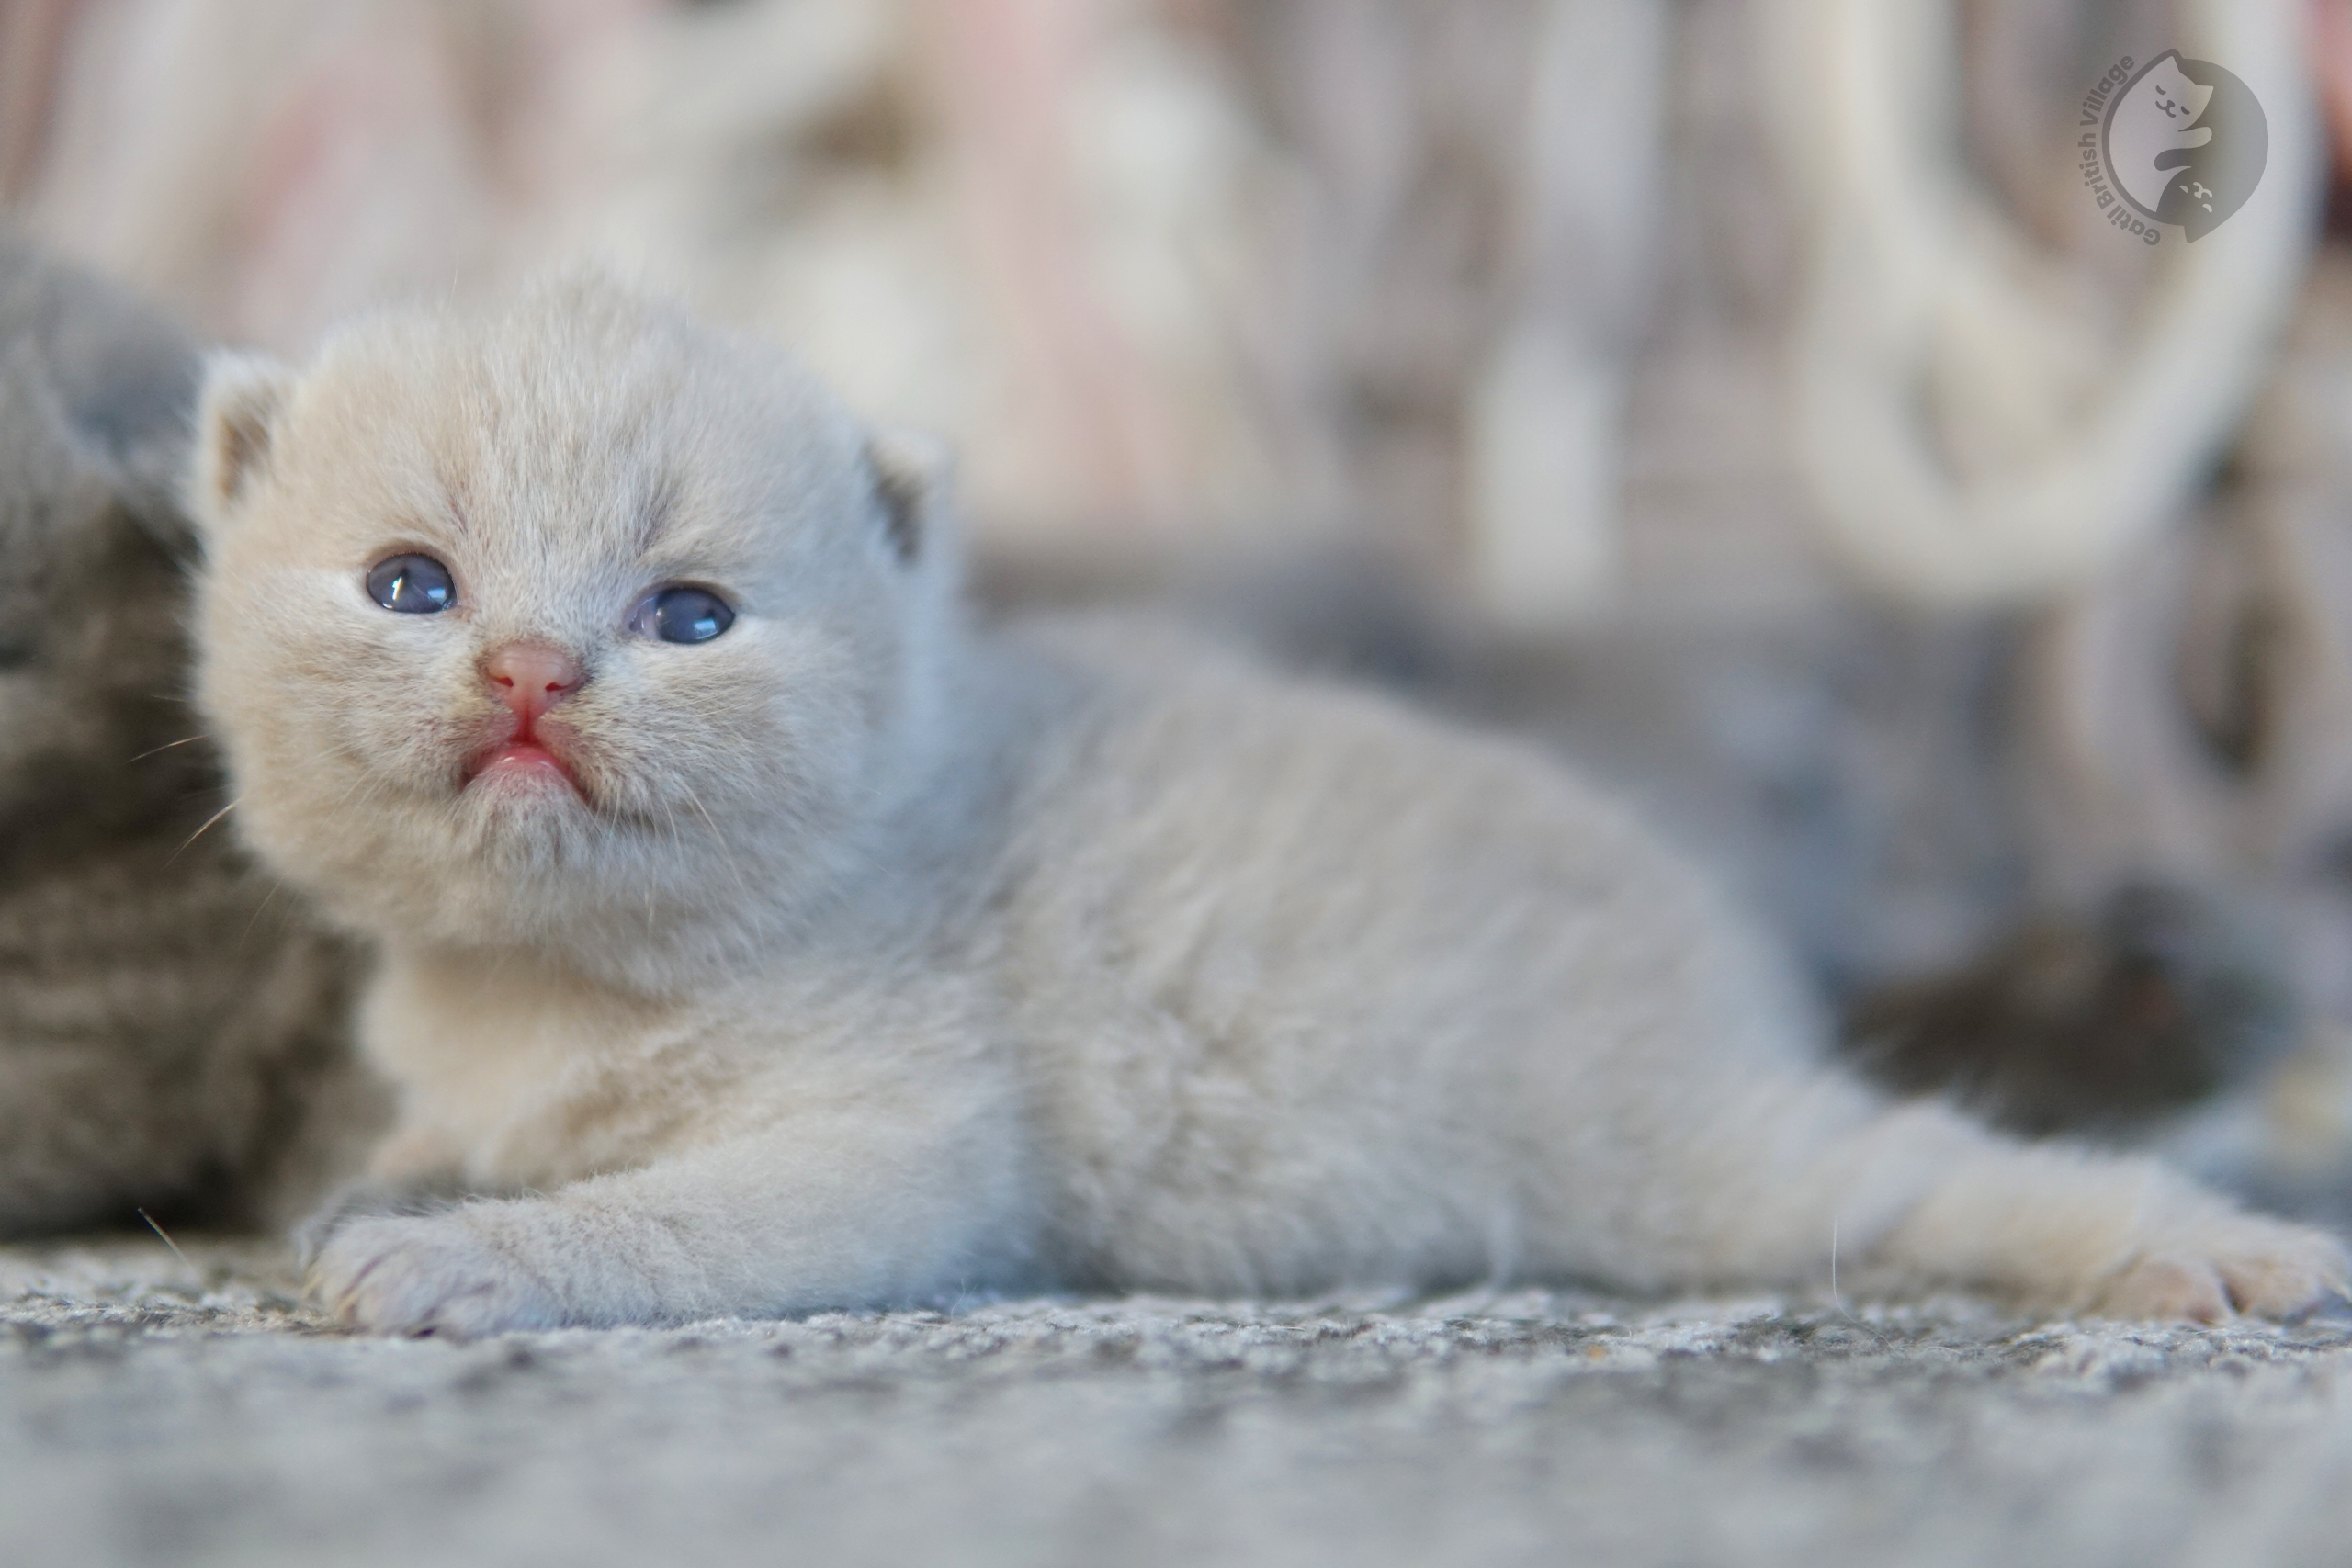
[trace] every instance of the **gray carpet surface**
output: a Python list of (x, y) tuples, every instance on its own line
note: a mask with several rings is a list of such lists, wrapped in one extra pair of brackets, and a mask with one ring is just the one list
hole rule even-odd
[(273, 1248), (181, 1239), (185, 1258), (151, 1238), (0, 1250), (0, 1564), (274, 1563), (1388, 1564), (2323, 1564), (2352, 1559), (2352, 1321), (2190, 1328), (2023, 1321), (1963, 1299), (1891, 1306), (1752, 1299), (1637, 1303), (1559, 1291), (1268, 1303), (1062, 1298), (967, 1303), (956, 1310), (510, 1336), (468, 1345), (341, 1336), (301, 1305), (288, 1259)]

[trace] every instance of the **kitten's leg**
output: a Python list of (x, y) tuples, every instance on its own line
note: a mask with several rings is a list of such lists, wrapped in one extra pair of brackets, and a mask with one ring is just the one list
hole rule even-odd
[(1849, 1280), (1904, 1292), (1945, 1285), (1992, 1289), (2036, 1307), (2120, 1316), (2217, 1321), (2235, 1311), (2282, 1317), (2310, 1308), (2346, 1287), (2347, 1256), (2340, 1241), (2316, 1229), (2253, 1214), (2154, 1161), (2010, 1139), (1931, 1102), (1889, 1107), (1835, 1079), (1763, 1101), (1786, 1117), (1767, 1137), (1770, 1115), (1719, 1126), (1713, 1158), (1699, 1161), (1706, 1179), (1722, 1183), (1709, 1247), (1716, 1275), (1825, 1280), (1833, 1245), (1841, 1248)]
[(2236, 1313), (2290, 1317), (2346, 1292), (2352, 1271), (2343, 1242), (2314, 1228), (2253, 1213), (2155, 1161), (2050, 1145), (2024, 1145), (1965, 1126), (1939, 1178), (1874, 1248), (1873, 1263), (1911, 1278), (1990, 1284), (2041, 1305), (2118, 1317), (2217, 1322)]
[(1027, 1250), (1016, 1141), (1002, 1125), (957, 1126), (934, 1119), (831, 1105), (762, 1133), (666, 1157), (641, 1169), (591, 1179), (540, 1196), (474, 1201), (432, 1214), (355, 1219), (330, 1238), (312, 1269), (312, 1290), (344, 1324), (381, 1332), (474, 1336), (517, 1328), (680, 1321), (726, 1314), (759, 1315), (904, 1301), (1002, 1280)]

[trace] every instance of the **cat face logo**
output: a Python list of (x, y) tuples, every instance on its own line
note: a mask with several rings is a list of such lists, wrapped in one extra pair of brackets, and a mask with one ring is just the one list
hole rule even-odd
[[(2093, 98), (2106, 96), (2098, 145), (2105, 186), (2145, 220), (2181, 227), (2191, 243), (2212, 231), (2242, 207), (2258, 185), (2267, 157), (2267, 121), (2253, 92), (2233, 73), (2209, 62), (2187, 59), (2172, 50), (2152, 61), (2113, 90), (2114, 72)], [(2101, 206), (2111, 199), (2102, 189)]]

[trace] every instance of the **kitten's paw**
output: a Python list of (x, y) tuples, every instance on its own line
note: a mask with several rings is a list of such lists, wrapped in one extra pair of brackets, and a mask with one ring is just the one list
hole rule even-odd
[(393, 1183), (364, 1179), (346, 1183), (329, 1195), (325, 1201), (291, 1228), (290, 1238), (301, 1264), (307, 1269), (317, 1261), (333, 1237), (354, 1222), (372, 1216), (423, 1213), (434, 1204), (436, 1195)]
[(457, 1213), (425, 1216), (362, 1218), (345, 1224), (327, 1241), (311, 1269), (311, 1292), (326, 1311), (344, 1325), (377, 1333), (473, 1337), (509, 1330), (553, 1326), (561, 1320), (558, 1303), (547, 1288), (493, 1248)]
[(2345, 1293), (2352, 1278), (2352, 1260), (2338, 1239), (2312, 1228), (2243, 1214), (2180, 1244), (2151, 1247), (2104, 1283), (2090, 1310), (2104, 1316), (2217, 1323), (2237, 1314), (2277, 1318), (2290, 1317)]

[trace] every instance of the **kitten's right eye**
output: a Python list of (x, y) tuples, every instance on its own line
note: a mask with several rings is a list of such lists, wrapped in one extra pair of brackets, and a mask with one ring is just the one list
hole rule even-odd
[(394, 556), (376, 565), (368, 575), (367, 588), (373, 600), (384, 609), (405, 614), (434, 614), (449, 607), (455, 600), (454, 581), (447, 567), (431, 557), (413, 553)]

